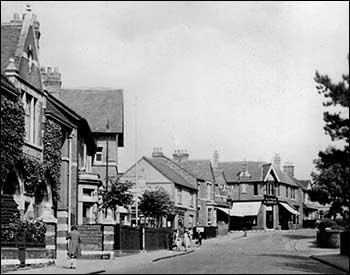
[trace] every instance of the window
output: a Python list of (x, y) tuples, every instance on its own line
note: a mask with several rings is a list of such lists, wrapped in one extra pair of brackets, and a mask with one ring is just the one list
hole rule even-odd
[(208, 208), (208, 224), (211, 224), (212, 220), (212, 209), (210, 208)]
[(210, 200), (212, 199), (212, 185), (209, 183), (207, 183), (207, 199)]
[(32, 143), (39, 144), (41, 143), (41, 131), (40, 124), (41, 110), (38, 108), (41, 108), (41, 104), (36, 98), (25, 92), (23, 92), (22, 99), (23, 104), (25, 113), (25, 139), (30, 142)]
[(95, 156), (95, 162), (102, 162), (102, 157), (103, 147), (99, 146), (98, 148), (97, 146), (97, 150)]
[(286, 197), (288, 197), (289, 193), (288, 195), (289, 191), (288, 193), (289, 189), (288, 191), (289, 187), (287, 185), (286, 188)]
[(278, 182), (277, 187), (277, 191), (279, 197), (280, 195), (280, 184)]
[(190, 192), (190, 207), (193, 207), (194, 205), (194, 193), (192, 192)]
[(254, 183), (254, 196), (257, 196), (258, 194), (258, 184), (256, 183)]
[(244, 184), (241, 184), (241, 193), (246, 193), (246, 184), (242, 183)]
[(177, 190), (177, 200), (178, 204), (182, 204), (182, 190), (183, 189), (179, 188)]

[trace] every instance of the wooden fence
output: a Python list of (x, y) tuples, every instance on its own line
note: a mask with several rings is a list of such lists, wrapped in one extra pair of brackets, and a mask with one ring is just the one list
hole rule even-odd
[(144, 250), (148, 250), (167, 249), (169, 246), (169, 236), (172, 232), (172, 230), (168, 228), (159, 228), (137, 227), (115, 224), (114, 247), (115, 250), (129, 251)]

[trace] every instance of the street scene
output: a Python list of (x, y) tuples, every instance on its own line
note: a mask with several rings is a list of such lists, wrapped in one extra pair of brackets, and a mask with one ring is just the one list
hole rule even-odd
[(0, 165), (1, 217), (1, 274), (12, 274), (342, 274), (349, 274), (350, 201), (349, 90), (349, 2), (179, 1), (86, 1), (1, 1), (1, 161)]
[[(245, 238), (243, 232), (236, 232), (220, 238), (205, 240), (200, 248), (194, 248), (193, 252), (174, 257), (174, 253), (164, 251), (145, 253), (108, 260), (104, 262), (94, 260), (80, 260), (77, 273), (94, 274), (347, 274), (343, 271), (309, 257), (313, 254), (329, 254), (336, 255), (337, 249), (318, 248), (314, 241), (314, 229), (285, 232), (249, 232)], [(55, 267), (50, 267), (34, 270), (38, 274), (53, 274), (62, 270), (65, 264), (64, 260)], [(16, 272), (11, 272), (8, 274), (29, 274), (28, 270)], [(65, 273), (72, 273), (69, 269)]]

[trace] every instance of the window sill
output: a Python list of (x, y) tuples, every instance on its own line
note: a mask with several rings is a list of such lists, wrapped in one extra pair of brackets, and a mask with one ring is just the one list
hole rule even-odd
[(43, 150), (43, 146), (38, 145), (31, 142), (31, 141), (26, 140), (24, 141), (25, 145), (27, 145), (29, 147), (34, 148), (34, 149), (42, 151)]

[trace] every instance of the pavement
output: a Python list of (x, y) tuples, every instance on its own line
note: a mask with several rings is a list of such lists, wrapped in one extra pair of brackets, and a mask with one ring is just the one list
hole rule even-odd
[[(40, 268), (30, 268), (20, 269), (16, 271), (6, 272), (6, 274), (63, 274), (97, 274), (105, 272), (106, 268), (111, 265), (125, 266), (129, 266), (141, 261), (156, 262), (161, 260), (193, 253), (202, 247), (193, 247), (185, 252), (184, 250), (180, 251), (160, 250), (144, 252), (115, 258), (110, 260), (91, 260), (79, 259), (77, 269), (69, 269), (69, 259), (63, 256), (59, 256), (55, 265), (48, 266)], [(321, 249), (316, 246), (314, 240), (309, 238), (295, 240), (290, 243), (290, 247), (303, 254), (308, 255), (313, 254), (309, 257), (345, 272), (349, 273), (349, 257), (341, 255), (340, 256), (339, 249)], [(232, 239), (245, 238), (244, 233), (242, 232), (230, 232), (228, 235), (206, 240), (203, 240), (203, 246), (217, 240), (217, 238), (225, 238)], [(247, 231), (248, 237), (249, 235), (249, 231)]]
[(316, 239), (312, 239), (302, 239), (294, 241), (293, 245), (295, 250), (306, 253), (311, 251), (312, 255), (309, 257), (311, 258), (338, 269), (344, 272), (349, 273), (349, 256), (341, 255), (339, 247), (335, 249), (333, 248), (326, 249), (324, 248), (319, 248), (316, 243)]
[(55, 265), (47, 266), (39, 268), (21, 268), (15, 271), (6, 272), (6, 274), (72, 274), (97, 274), (105, 272), (106, 268), (111, 265), (126, 266), (135, 264), (135, 262), (142, 261), (156, 262), (161, 260), (184, 255), (195, 252), (198, 248), (196, 246), (185, 251), (183, 250), (179, 251), (161, 250), (142, 252), (136, 254), (132, 254), (120, 257), (116, 257), (112, 260), (90, 259), (77, 259), (77, 269), (69, 269), (70, 261), (67, 257), (59, 256)]

